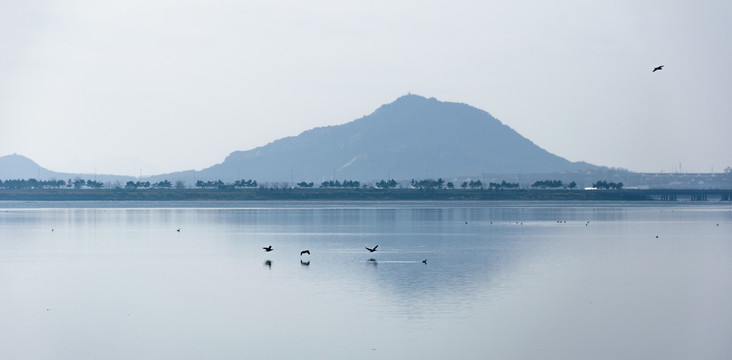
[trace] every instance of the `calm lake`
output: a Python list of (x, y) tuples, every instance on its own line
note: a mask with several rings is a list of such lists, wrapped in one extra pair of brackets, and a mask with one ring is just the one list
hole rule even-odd
[(725, 204), (547, 202), (0, 202), (0, 358), (17, 359), (440, 359), (732, 359), (732, 206)]

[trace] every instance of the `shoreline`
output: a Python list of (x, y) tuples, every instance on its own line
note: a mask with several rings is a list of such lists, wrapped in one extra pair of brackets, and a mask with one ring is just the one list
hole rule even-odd
[(301, 189), (295, 188), (269, 189), (150, 189), (138, 190), (116, 189), (0, 189), (0, 201), (189, 201), (193, 200), (220, 201), (310, 200), (367, 201), (429, 200), (436, 201), (498, 201), (502, 200), (523, 201), (604, 201), (715, 202), (729, 203), (732, 196), (732, 189), (711, 189), (707, 190), (685, 189), (659, 189), (583, 190), (516, 189), (508, 190), (464, 190), (450, 189), (428, 190), (406, 189)]

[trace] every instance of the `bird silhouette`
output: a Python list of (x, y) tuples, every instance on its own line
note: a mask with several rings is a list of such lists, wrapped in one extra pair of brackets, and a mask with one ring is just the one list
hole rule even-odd
[(427, 259), (425, 259), (421, 262), (425, 264), (427, 263)]
[(267, 247), (263, 247), (263, 249), (267, 252), (269, 252), (273, 250), (273, 249), (271, 245)]
[(651, 71), (654, 72), (655, 72), (663, 69), (664, 65), (661, 65), (656, 67)]
[(178, 227), (177, 232), (180, 232), (180, 228), (179, 229)]
[(306, 261), (300, 260), (301, 265), (304, 266), (308, 266), (310, 265), (310, 261)]
[(370, 248), (366, 247), (366, 249), (370, 252), (375, 252), (378, 246), (377, 244), (376, 246), (375, 246), (372, 248)]
[(306, 254), (310, 255), (310, 254), (309, 250), (304, 250), (302, 251), (301, 251), (300, 255), (303, 256), (301, 255)]

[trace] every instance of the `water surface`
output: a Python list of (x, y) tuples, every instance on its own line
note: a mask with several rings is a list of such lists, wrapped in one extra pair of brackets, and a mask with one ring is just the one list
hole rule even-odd
[[(6, 359), (141, 359), (342, 358), (595, 359), (688, 358), (725, 359), (732, 358), (732, 207), (726, 205), (660, 205), (613, 203), (483, 202), (0, 202), (0, 351)], [(364, 249), (379, 244), (373, 254)], [(261, 248), (271, 245), (275, 250), (268, 253)]]

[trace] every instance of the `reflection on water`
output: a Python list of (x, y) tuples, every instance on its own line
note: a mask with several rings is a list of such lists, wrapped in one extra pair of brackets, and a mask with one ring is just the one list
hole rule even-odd
[(578, 358), (730, 359), (732, 327), (732, 235), (732, 212), (730, 206), (657, 206), (607, 203), (453, 202), (390, 202), (116, 203), (0, 203), (0, 346), (4, 358), (32, 359), (287, 358)]

